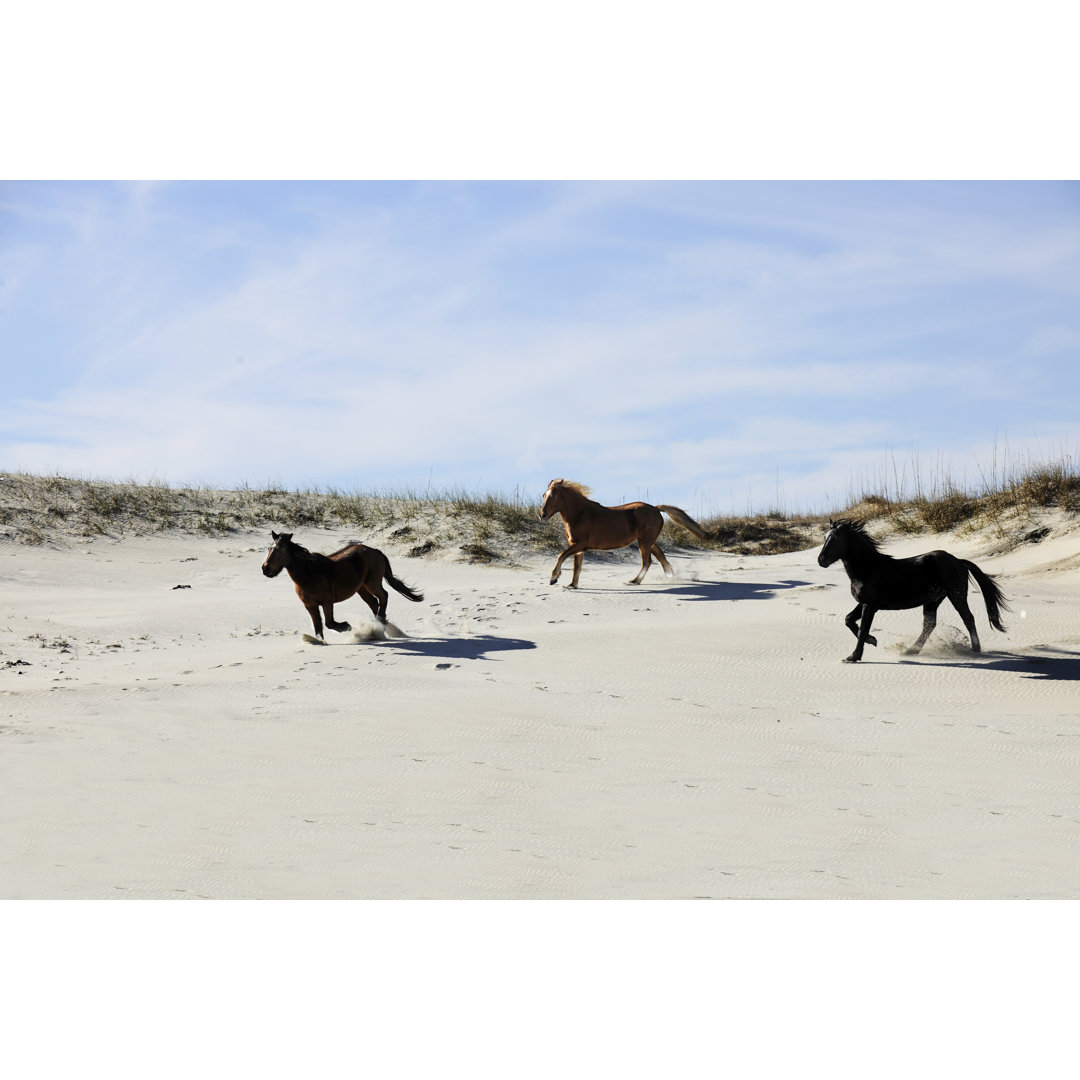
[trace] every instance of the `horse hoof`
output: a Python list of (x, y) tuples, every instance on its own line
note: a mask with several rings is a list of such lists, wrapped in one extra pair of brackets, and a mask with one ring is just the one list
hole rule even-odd
[(857, 656), (853, 655), (849, 655), (843, 659), (842, 663), (855, 663), (859, 662), (861, 658)]

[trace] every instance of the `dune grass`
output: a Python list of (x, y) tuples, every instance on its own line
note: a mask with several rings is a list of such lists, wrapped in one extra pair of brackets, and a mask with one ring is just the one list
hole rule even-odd
[(474, 494), (462, 491), (418, 494), (410, 491), (343, 492), (332, 488), (296, 491), (245, 486), (234, 490), (216, 490), (206, 487), (173, 488), (161, 483), (117, 482), (0, 472), (0, 537), (26, 544), (37, 544), (76, 537), (143, 535), (167, 531), (214, 536), (255, 529), (299, 531), (326, 529), (354, 531), (358, 540), (372, 535), (419, 556), (451, 549), (472, 560), (485, 561), (503, 557), (509, 544), (537, 551), (559, 551), (564, 544), (562, 529), (556, 521), (540, 522), (537, 508), (520, 495)]
[(1028, 458), (1002, 465), (996, 452), (990, 470), (980, 470), (979, 480), (973, 485), (960, 485), (947, 473), (937, 472), (926, 486), (917, 473), (906, 483), (866, 485), (852, 501), (847, 515), (863, 521), (879, 521), (889, 530), (901, 533), (990, 531), (1003, 540), (1022, 531), (1041, 510), (1056, 509), (1071, 513), (1080, 512), (1080, 462), (1067, 453), (1047, 462)]
[[(484, 562), (512, 559), (516, 551), (556, 553), (566, 545), (561, 519), (540, 521), (537, 501), (516, 490), (513, 494), (395, 490), (344, 492), (331, 488), (288, 491), (271, 486), (216, 490), (206, 487), (174, 487), (161, 483), (117, 482), (0, 472), (0, 539), (26, 544), (61, 542), (79, 537), (143, 535), (168, 531), (213, 536), (254, 529), (297, 531), (331, 529), (417, 557), (439, 555)], [(703, 542), (669, 520), (663, 535), (667, 546), (718, 550), (746, 555), (783, 553), (817, 546), (830, 517), (845, 516), (876, 525), (883, 534), (986, 530), (1005, 542), (1020, 543), (1040, 510), (1054, 508), (1073, 513), (1080, 511), (1080, 464), (1069, 455), (1046, 462), (1027, 461), (982, 472), (978, 484), (965, 488), (943, 473), (924, 486), (918, 474), (856, 487), (844, 506), (822, 514), (790, 515), (781, 510), (743, 516), (705, 516), (699, 521), (715, 538)]]

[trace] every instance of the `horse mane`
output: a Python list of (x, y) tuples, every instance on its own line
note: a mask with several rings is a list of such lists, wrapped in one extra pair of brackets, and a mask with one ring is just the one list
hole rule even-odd
[(292, 553), (301, 559), (313, 562), (318, 562), (324, 560), (329, 560), (327, 556), (321, 553), (313, 552), (296, 542), (290, 536), (288, 543)]
[(586, 498), (590, 497), (592, 493), (592, 489), (585, 485), (578, 482), (561, 479), (552, 482), (576, 492)]
[(880, 553), (879, 542), (868, 533), (865, 523), (849, 518), (842, 518), (830, 523), (833, 529), (842, 529), (852, 534), (876, 553)]

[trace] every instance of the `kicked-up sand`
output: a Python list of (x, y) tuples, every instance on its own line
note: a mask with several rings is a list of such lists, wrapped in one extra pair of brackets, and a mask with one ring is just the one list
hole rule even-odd
[[(842, 664), (855, 642), (842, 620), (852, 603), (843, 567), (818, 568), (817, 549), (766, 558), (686, 551), (670, 556), (679, 578), (668, 582), (655, 564), (640, 587), (625, 585), (638, 563), (634, 548), (613, 561), (587, 554), (579, 591), (547, 584), (553, 557), (522, 554), (512, 567), (409, 558), (385, 547), (396, 575), (426, 594), (417, 605), (390, 591), (389, 619), (405, 636), (379, 637), (358, 597), (335, 608), (354, 632), (326, 632), (326, 647), (304, 641), (312, 627), (285, 574), (271, 581), (260, 574), (268, 533), (77, 541), (60, 548), (0, 544), (0, 890), (2, 898), (533, 898), (1076, 898), (1080, 893), (1080, 534), (1064, 519), (1051, 537), (995, 557), (986, 537), (923, 537), (884, 544), (896, 556), (944, 546), (1000, 577), (1012, 607), (1005, 636), (990, 629), (978, 590), (969, 596), (985, 652), (973, 656), (959, 618), (946, 601), (934, 636), (918, 658), (903, 655), (922, 627), (920, 610), (880, 613), (862, 664)], [(297, 529), (296, 541), (328, 553), (355, 536)]]

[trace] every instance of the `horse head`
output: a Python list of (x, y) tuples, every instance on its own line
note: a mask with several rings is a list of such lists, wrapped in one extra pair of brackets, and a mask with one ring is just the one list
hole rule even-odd
[(573, 512), (589, 499), (591, 489), (580, 483), (559, 478), (551, 481), (543, 497), (540, 513), (541, 520), (545, 520), (560, 511), (568, 521), (567, 512)]
[(843, 557), (846, 547), (843, 538), (847, 524), (845, 520), (837, 521), (830, 520), (822, 548), (817, 560), (820, 567), (828, 567)]
[(864, 559), (879, 554), (878, 542), (874, 540), (867, 530), (864, 523), (850, 518), (843, 518), (830, 522), (823, 546), (818, 558), (819, 566), (826, 567), (842, 559)]
[(274, 542), (270, 548), (262, 567), (263, 574), (268, 577), (275, 577), (286, 567), (289, 557), (289, 550), (292, 540), (292, 533), (286, 533), (278, 534), (272, 531), (271, 535)]
[(561, 495), (565, 481), (561, 478), (552, 480), (544, 494), (539, 514), (540, 520), (546, 520), (559, 510)]

